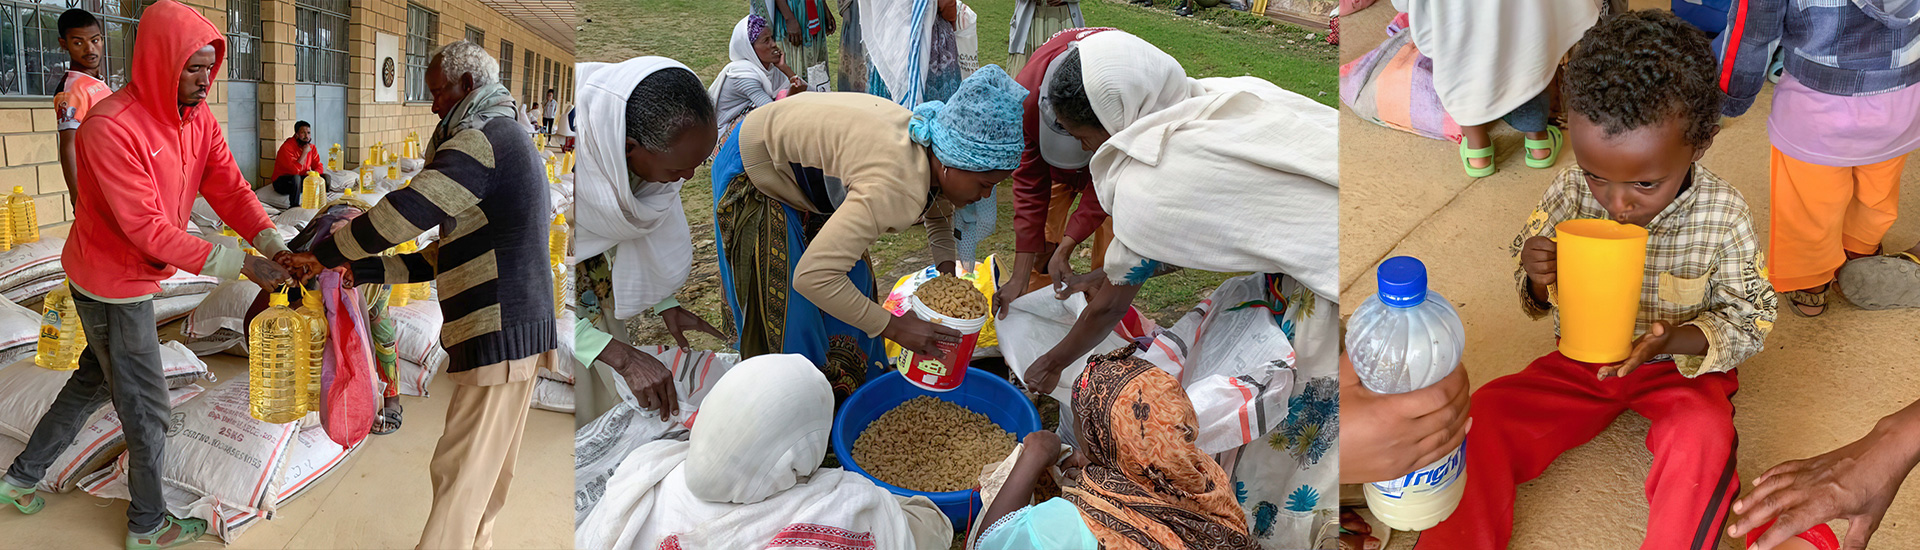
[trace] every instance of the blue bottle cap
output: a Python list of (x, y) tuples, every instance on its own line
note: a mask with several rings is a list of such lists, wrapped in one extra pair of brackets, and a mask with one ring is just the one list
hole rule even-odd
[(1378, 295), (1384, 304), (1394, 307), (1411, 307), (1419, 305), (1425, 301), (1427, 289), (1427, 278), (1425, 266), (1420, 260), (1409, 256), (1398, 256), (1385, 260), (1377, 270)]

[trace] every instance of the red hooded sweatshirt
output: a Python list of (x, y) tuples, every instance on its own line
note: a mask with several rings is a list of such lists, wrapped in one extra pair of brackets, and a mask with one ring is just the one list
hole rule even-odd
[(269, 256), (286, 248), (233, 159), (219, 125), (204, 101), (181, 112), (177, 93), (184, 67), (193, 53), (211, 43), (217, 55), (211, 71), (218, 76), (226, 45), (221, 31), (194, 10), (172, 0), (162, 0), (148, 7), (140, 21), (127, 86), (94, 106), (78, 131), (76, 147), (80, 165), (75, 221), (63, 254), (71, 282), (92, 296), (114, 301), (135, 299), (159, 292), (158, 283), (179, 269), (233, 279), (239, 272), (240, 252), (229, 248), (216, 252), (214, 245), (185, 231), (196, 194), (204, 195), (219, 217), (242, 234), (253, 236), (253, 245)]

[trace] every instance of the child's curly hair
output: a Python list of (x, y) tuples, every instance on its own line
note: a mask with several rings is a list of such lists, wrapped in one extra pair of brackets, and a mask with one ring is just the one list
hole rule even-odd
[(1670, 117), (1683, 117), (1687, 125), (1685, 140), (1694, 147), (1706, 145), (1719, 121), (1722, 97), (1717, 85), (1718, 67), (1707, 36), (1672, 13), (1661, 10), (1639, 10), (1606, 17), (1588, 31), (1575, 46), (1565, 73), (1564, 88), (1566, 108), (1599, 124), (1609, 137), (1636, 128), (1658, 124)]

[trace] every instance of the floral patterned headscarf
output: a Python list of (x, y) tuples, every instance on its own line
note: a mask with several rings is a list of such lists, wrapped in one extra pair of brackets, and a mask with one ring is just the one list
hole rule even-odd
[(1094, 357), (1073, 388), (1072, 403), (1089, 463), (1077, 488), (1065, 488), (1065, 497), (1076, 505), (1103, 547), (1110, 550), (1195, 548), (1257, 550), (1226, 472), (1194, 444), (1198, 430), (1195, 411), (1183, 388), (1174, 377), (1145, 360), (1133, 357), (1134, 346)]

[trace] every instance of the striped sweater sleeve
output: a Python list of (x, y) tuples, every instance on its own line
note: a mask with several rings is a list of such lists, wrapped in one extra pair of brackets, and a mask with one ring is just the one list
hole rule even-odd
[(346, 231), (337, 233), (312, 248), (316, 257), (324, 266), (333, 267), (373, 257), (401, 242), (415, 238), (426, 231), (471, 208), (475, 208), (484, 196), (492, 179), (489, 174), (495, 165), (491, 143), (479, 129), (468, 129), (447, 140), (435, 153), (433, 160), (403, 188), (389, 193), (365, 215), (355, 218)]
[(1722, 107), (1722, 115), (1730, 117), (1740, 116), (1749, 109), (1766, 82), (1771, 62), (1770, 45), (1782, 36), (1789, 0), (1735, 0), (1728, 10), (1726, 30), (1714, 40), (1713, 47), (1720, 60), (1719, 86), (1725, 97)]
[(418, 253), (387, 256), (376, 256), (353, 261), (348, 264), (353, 273), (354, 281), (358, 284), (400, 284), (426, 282), (434, 280), (437, 273), (437, 266), (428, 255)]

